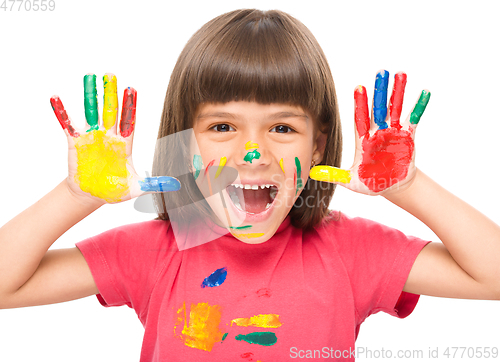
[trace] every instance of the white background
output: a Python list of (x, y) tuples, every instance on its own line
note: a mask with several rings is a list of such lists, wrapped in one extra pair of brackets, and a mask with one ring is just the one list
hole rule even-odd
[[(0, 212), (1, 226), (56, 186), (66, 175), (66, 140), (49, 104), (49, 97), (58, 93), (75, 125), (82, 126), (84, 122), (82, 80), (84, 73), (95, 73), (100, 80), (105, 72), (114, 72), (118, 78), (119, 94), (127, 85), (138, 89), (137, 124), (134, 145), (134, 163), (139, 173), (150, 171), (163, 100), (172, 69), (182, 48), (193, 33), (213, 17), (237, 8), (281, 9), (299, 19), (313, 32), (327, 56), (336, 85), (342, 119), (345, 147), (342, 167), (349, 168), (354, 151), (353, 88), (363, 83), (371, 94), (376, 71), (384, 67), (392, 74), (402, 69), (409, 75), (403, 115), (408, 114), (423, 88), (430, 89), (433, 95), (417, 131), (417, 165), (439, 183), (499, 223), (498, 161), (500, 57), (498, 47), (500, 31), (497, 1), (300, 1), (226, 1), (80, 1), (57, 0), (54, 12), (17, 11), (18, 2), (12, 12), (0, 10), (0, 187), (3, 191)], [(0, 311), (0, 361), (138, 361), (142, 340), (143, 328), (132, 310), (126, 307), (105, 309), (93, 297), (55, 305)], [(357, 345), (376, 350), (421, 349), (427, 354), (429, 347), (466, 346), (499, 347), (500, 302), (442, 299), (423, 296), (412, 315), (402, 321), (381, 313), (371, 317), (362, 325)], [(437, 240), (436, 236), (419, 221), (381, 197), (360, 196), (339, 187), (331, 206), (348, 214), (370, 218), (424, 239)], [(77, 241), (119, 225), (151, 219), (155, 215), (138, 213), (129, 203), (103, 207), (61, 237), (52, 248), (72, 248)], [(98, 83), (99, 99), (102, 95), (102, 83)], [(472, 249), (477, 240), (470, 240)]]

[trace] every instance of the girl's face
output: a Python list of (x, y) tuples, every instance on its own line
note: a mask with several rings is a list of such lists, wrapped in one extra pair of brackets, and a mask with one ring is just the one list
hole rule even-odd
[[(315, 123), (310, 114), (299, 106), (284, 104), (264, 104), (242, 101), (226, 103), (206, 103), (199, 106), (192, 125), (201, 155), (193, 154), (193, 170), (202, 170), (195, 173), (196, 182), (213, 210), (221, 221), (235, 237), (244, 242), (255, 244), (264, 242), (272, 237), (289, 212), (307, 180), (312, 159), (317, 163), (321, 160), (326, 136), (315, 129)], [(231, 168), (237, 171), (238, 177), (233, 181), (220, 181), (225, 179)], [(216, 195), (215, 189), (222, 190), (220, 194)]]

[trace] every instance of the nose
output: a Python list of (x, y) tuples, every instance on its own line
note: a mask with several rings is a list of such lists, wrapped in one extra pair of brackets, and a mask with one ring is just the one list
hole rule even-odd
[(266, 145), (266, 142), (263, 140), (252, 139), (247, 141), (238, 148), (236, 163), (241, 166), (253, 168), (262, 167), (269, 165), (271, 160), (270, 153)]

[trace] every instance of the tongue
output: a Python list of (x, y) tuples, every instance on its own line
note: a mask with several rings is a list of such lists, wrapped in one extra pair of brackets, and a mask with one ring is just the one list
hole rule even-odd
[(266, 208), (267, 204), (271, 202), (270, 192), (269, 188), (260, 189), (256, 190), (244, 189), (243, 190), (244, 203), (240, 201), (241, 205), (244, 205), (244, 211), (251, 213), (259, 213), (263, 212)]

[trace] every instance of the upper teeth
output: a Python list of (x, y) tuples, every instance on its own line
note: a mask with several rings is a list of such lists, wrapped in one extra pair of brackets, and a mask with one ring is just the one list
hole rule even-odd
[(256, 185), (244, 184), (246, 185), (240, 184), (233, 184), (231, 185), (237, 188), (248, 189), (256, 190), (260, 187), (261, 189), (265, 188), (269, 188), (275, 185), (270, 184)]

